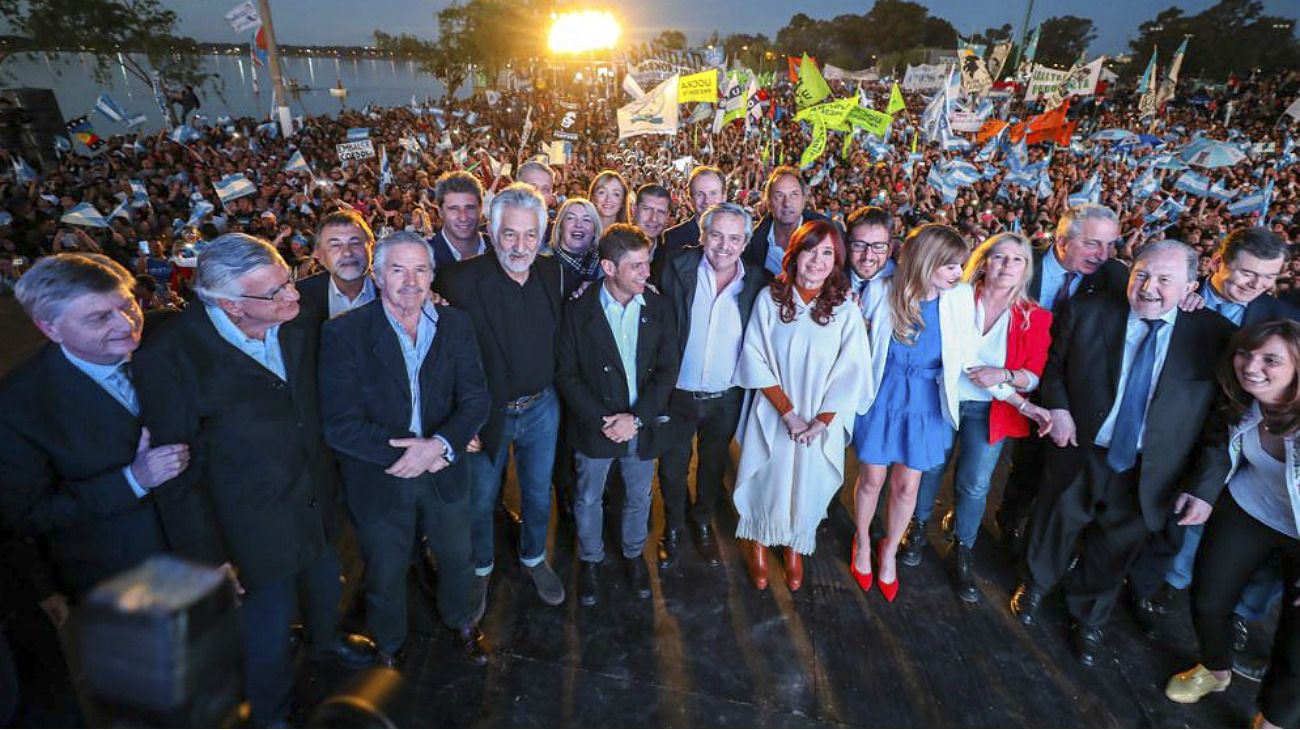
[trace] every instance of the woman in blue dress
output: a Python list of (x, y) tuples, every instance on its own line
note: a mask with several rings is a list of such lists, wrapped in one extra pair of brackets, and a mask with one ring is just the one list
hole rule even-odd
[(851, 572), (865, 592), (874, 582), (868, 529), (887, 475), (891, 474), (885, 538), (877, 547), (878, 586), (887, 600), (892, 602), (898, 590), (896, 554), (915, 507), (920, 475), (943, 461), (958, 424), (957, 383), (965, 367), (974, 359), (976, 343), (973, 337), (974, 301), (970, 286), (959, 282), (970, 247), (958, 232), (949, 226), (929, 224), (914, 229), (906, 240), (886, 300), (872, 324), (870, 338), (874, 373), (879, 384), (875, 400), (861, 408), (854, 427), (853, 444), (861, 465), (855, 485), (856, 535), (850, 562)]

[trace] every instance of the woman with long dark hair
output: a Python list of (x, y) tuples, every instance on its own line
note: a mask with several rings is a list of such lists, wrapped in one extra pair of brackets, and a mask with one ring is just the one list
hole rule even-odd
[(870, 388), (866, 331), (860, 312), (848, 295), (849, 282), (844, 272), (845, 247), (837, 226), (825, 220), (806, 222), (794, 232), (785, 253), (781, 272), (755, 302), (733, 383), (739, 387), (762, 391), (749, 397), (742, 416), (739, 441), (741, 452), (733, 498), (740, 517), (736, 536), (746, 542), (743, 548), (752, 581), (761, 590), (768, 586), (766, 547), (784, 546), (785, 577), (791, 591), (802, 585), (802, 557), (815, 551), (816, 530), (844, 479), (844, 451), (855, 410)]
[[(1195, 703), (1208, 694), (1225, 690), (1231, 679), (1233, 634), (1232, 613), (1244, 587), (1259, 567), (1275, 555), (1280, 559), (1285, 582), (1284, 601), (1274, 640), (1271, 663), (1260, 690), (1255, 727), (1300, 727), (1300, 438), (1300, 322), (1283, 320), (1257, 323), (1235, 333), (1219, 368), (1218, 380), (1225, 396), (1221, 414), (1228, 425), (1226, 486), (1205, 528), (1193, 572), (1192, 595), (1193, 618), (1201, 649), (1199, 664), (1170, 678), (1165, 695), (1179, 703)], [(1207, 470), (1216, 469), (1211, 458)]]

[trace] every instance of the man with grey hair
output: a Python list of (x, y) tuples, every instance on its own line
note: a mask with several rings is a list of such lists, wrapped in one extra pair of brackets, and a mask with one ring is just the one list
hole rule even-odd
[(337, 452), (342, 468), (345, 500), (356, 527), (366, 571), (366, 619), (385, 666), (396, 666), (407, 632), (406, 568), (419, 531), (423, 532), (438, 560), (437, 583), (438, 610), (444, 622), (457, 631), (467, 656), (476, 664), (486, 663), (488, 653), (476, 624), (480, 597), (472, 594), (470, 474), (465, 449), (487, 418), (490, 403), (470, 319), (466, 313), (430, 302), (435, 257), (429, 244), (417, 234), (401, 231), (381, 239), (374, 253), (374, 277), (380, 299), (323, 325), (320, 374), (322, 416), (326, 441)]
[(1223, 427), (1204, 426), (1219, 393), (1212, 354), (1222, 352), (1233, 325), (1210, 310), (1180, 311), (1178, 305), (1196, 287), (1197, 255), (1190, 246), (1170, 240), (1147, 245), (1137, 253), (1127, 288), (1127, 300), (1106, 296), (1083, 297), (1064, 309), (1053, 328), (1053, 340), (1040, 386), (1040, 400), (1053, 419), (1043, 481), (1027, 542), (1027, 579), (1012, 596), (1011, 610), (1024, 625), (1032, 624), (1044, 594), (1064, 578), (1076, 554), (1079, 561), (1063, 587), (1068, 611), (1074, 620), (1073, 647), (1082, 664), (1092, 667), (1101, 652), (1102, 628), (1113, 608), (1127, 569), (1150, 535), (1162, 529), (1173, 515), (1181, 525), (1202, 524), (1227, 477), (1226, 452), (1212, 446), (1227, 437)]
[(191, 455), (184, 439), (170, 443), (140, 424), (136, 377), (132, 371), (132, 357), (140, 344), (145, 320), (132, 292), (134, 279), (123, 267), (100, 254), (59, 254), (41, 259), (16, 284), (16, 299), (50, 343), (0, 379), (0, 503), (0, 516), (6, 529), (40, 539), (49, 550), (57, 589), (42, 601), (42, 607), (58, 624), (67, 617), (67, 599), (77, 602), (95, 584), (152, 556), (175, 549), (164, 524), (159, 501), (178, 489), (162, 486), (187, 469)]
[(486, 253), (488, 245), (480, 230), (482, 218), (483, 190), (481, 183), (473, 174), (460, 170), (443, 173), (436, 181), (434, 188), (435, 200), (443, 225), (431, 241), (437, 267), (444, 268), (460, 261)]
[[(1057, 223), (1054, 241), (1050, 247), (1034, 253), (1033, 274), (1028, 290), (1029, 295), (1059, 318), (1068, 302), (1077, 297), (1097, 295), (1122, 297), (1128, 278), (1128, 268), (1114, 257), (1120, 237), (1119, 220), (1114, 210), (1101, 205), (1085, 204), (1068, 210)], [(1018, 549), (1023, 541), (1024, 523), (1030, 512), (1041, 482), (1045, 449), (1043, 440), (1034, 438), (1016, 439), (1009, 475), (996, 517), (1004, 542), (1013, 549)]]
[[(751, 222), (748, 212), (737, 204), (724, 202), (705, 209), (699, 217), (701, 229), (700, 246), (681, 249), (667, 264), (662, 281), (663, 294), (673, 310), (677, 324), (677, 352), (681, 365), (669, 402), (671, 417), (667, 448), (661, 458), (658, 472), (665, 509), (665, 527), (658, 549), (659, 567), (667, 569), (675, 563), (688, 507), (696, 546), (706, 563), (712, 567), (721, 565), (711, 521), (722, 493), (731, 440), (739, 421), (743, 392), (731, 384), (753, 303), (766, 282), (761, 269), (740, 259), (750, 236)], [(695, 504), (690, 506), (687, 482), (692, 444), (699, 437)]]
[(246, 690), (255, 726), (285, 722), (294, 675), (289, 627), (301, 612), (311, 655), (357, 666), (373, 661), (373, 646), (358, 638), (337, 636), (340, 566), (333, 546), (342, 526), (334, 460), (322, 437), (318, 407), (317, 364), (318, 319), (312, 312), (302, 312), (289, 268), (269, 242), (234, 232), (214, 239), (198, 255), (195, 289), (202, 301), (174, 318), (140, 351), (137, 361), (142, 420), (157, 440), (191, 444), (194, 458), (189, 469), (172, 481), (199, 495), (186, 516), (184, 551), (215, 565), (229, 564), (245, 596), (240, 607)]
[(549, 605), (560, 605), (565, 599), (564, 585), (547, 561), (547, 541), (551, 511), (551, 480), (559, 423), (559, 401), (554, 389), (556, 333), (560, 322), (562, 297), (559, 266), (553, 258), (536, 256), (546, 224), (546, 207), (540, 195), (529, 185), (516, 182), (493, 197), (488, 216), (493, 253), (461, 262), (438, 274), (436, 292), (471, 316), (492, 401), (487, 421), (467, 449), (466, 459), (473, 481), (473, 556), (479, 594), (485, 596), (493, 569), (495, 551), (493, 517), (509, 455), (513, 449), (521, 496), (520, 561), (532, 580), (540, 598)]

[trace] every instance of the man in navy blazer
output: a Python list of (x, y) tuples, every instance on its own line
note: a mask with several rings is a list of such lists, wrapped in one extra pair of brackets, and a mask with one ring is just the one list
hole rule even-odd
[(366, 617), (384, 665), (393, 666), (407, 634), (406, 566), (419, 529), (423, 529), (438, 560), (438, 609), (444, 622), (459, 633), (468, 657), (476, 663), (486, 662), (486, 649), (477, 627), (478, 596), (472, 595), (470, 476), (464, 456), (470, 443), (487, 418), (490, 400), (471, 321), (464, 312), (430, 303), (429, 294), (434, 271), (433, 250), (419, 235), (400, 231), (379, 241), (374, 252), (374, 275), (380, 299), (323, 325), (320, 367), (321, 408), (325, 439), (338, 454), (343, 474), (345, 500), (355, 523), (366, 568)]
[(483, 206), (483, 191), (481, 183), (473, 174), (461, 170), (445, 172), (435, 181), (434, 195), (443, 225), (431, 241), (436, 266), (441, 269), (458, 262), (478, 256), (488, 251), (488, 243), (481, 229)]

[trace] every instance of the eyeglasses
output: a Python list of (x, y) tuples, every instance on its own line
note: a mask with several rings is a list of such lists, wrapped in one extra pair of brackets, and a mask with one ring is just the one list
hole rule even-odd
[(240, 294), (240, 298), (250, 299), (264, 301), (275, 301), (287, 290), (291, 288), (296, 292), (296, 286), (293, 280), (290, 278), (266, 295)]
[(861, 253), (869, 251), (873, 253), (880, 254), (888, 253), (891, 243), (886, 242), (849, 241), (848, 246), (849, 250), (853, 253)]

